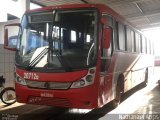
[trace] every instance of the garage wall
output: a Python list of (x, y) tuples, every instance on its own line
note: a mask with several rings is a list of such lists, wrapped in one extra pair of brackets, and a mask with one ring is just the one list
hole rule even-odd
[(6, 22), (7, 20), (7, 14), (9, 14), (15, 16), (19, 18), (21, 18), (24, 13), (26, 10), (27, 9), (29, 9), (30, 5), (30, 0), (15, 0), (17, 1), (11, 0), (3, 0), (3, 2), (1, 2), (0, 7), (0, 16), (1, 14), (0, 18), (0, 22)]
[[(2, 75), (6, 78), (6, 82), (5, 86), (14, 86), (14, 64), (15, 52), (13, 51), (11, 51), (4, 49), (4, 44), (3, 46), (4, 41), (3, 36), (4, 38), (4, 25), (8, 24), (15, 23), (19, 22), (19, 20), (16, 20), (12, 21), (0, 23), (0, 76)], [(13, 31), (15, 31), (14, 29)]]
[(9, 86), (14, 86), (14, 81), (13, 83), (14, 77), (14, 60), (15, 52), (14, 52), (7, 50), (4, 49), (2, 44), (0, 44), (0, 76), (3, 75), (6, 79), (6, 84), (4, 85)]

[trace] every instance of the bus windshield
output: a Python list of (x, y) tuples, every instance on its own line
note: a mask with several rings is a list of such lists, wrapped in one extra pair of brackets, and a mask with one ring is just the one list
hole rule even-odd
[(26, 68), (27, 67), (31, 67), (34, 69), (64, 69), (64, 70), (69, 68), (72, 69), (82, 69), (90, 66), (94, 66), (96, 62), (97, 54), (97, 12), (94, 10), (67, 10), (63, 11), (59, 10), (55, 10), (51, 11), (43, 12), (29, 13), (24, 15), (21, 22), (21, 28), (19, 32), (17, 49), (16, 56), (16, 65)]

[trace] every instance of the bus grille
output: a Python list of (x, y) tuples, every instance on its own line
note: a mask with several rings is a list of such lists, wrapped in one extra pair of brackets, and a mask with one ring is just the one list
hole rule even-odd
[(26, 80), (27, 86), (30, 88), (47, 89), (52, 89), (50, 90), (57, 89), (57, 90), (60, 89), (64, 89), (65, 90), (70, 88), (71, 84), (70, 82), (46, 82), (36, 81)]
[(56, 98), (42, 97), (38, 97), (30, 96), (28, 100), (29, 105), (30, 104), (45, 105), (55, 106), (64, 107), (70, 107), (71, 105), (71, 104), (67, 99), (61, 98)]

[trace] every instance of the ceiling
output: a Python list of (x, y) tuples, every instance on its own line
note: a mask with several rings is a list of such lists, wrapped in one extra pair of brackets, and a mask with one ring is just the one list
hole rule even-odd
[(124, 17), (131, 23), (136, 27), (139, 29), (144, 30), (157, 27), (160, 27), (160, 0), (32, 0), (30, 1), (44, 6), (48, 6), (66, 4), (72, 4), (79, 3), (77, 4), (86, 3), (92, 3), (96, 4), (99, 3), (107, 5)]

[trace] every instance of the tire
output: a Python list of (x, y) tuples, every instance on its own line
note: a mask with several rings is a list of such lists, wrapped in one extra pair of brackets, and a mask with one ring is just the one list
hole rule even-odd
[(158, 80), (158, 83), (160, 87), (160, 80)]
[(111, 103), (112, 108), (116, 108), (120, 103), (122, 94), (121, 92), (120, 83), (118, 83), (116, 87), (116, 97), (115, 98)]
[(111, 102), (111, 106), (112, 108), (116, 108), (120, 103), (121, 102), (121, 98), (124, 92), (124, 76), (121, 74), (118, 79), (116, 88), (116, 92), (115, 90), (116, 94), (115, 99)]
[(145, 88), (147, 86), (148, 82), (148, 69), (146, 69), (145, 74), (143, 85)]
[(16, 98), (15, 89), (11, 87), (8, 87), (6, 88), (1, 91), (0, 98), (4, 104), (9, 105), (10, 105), (16, 102)]

